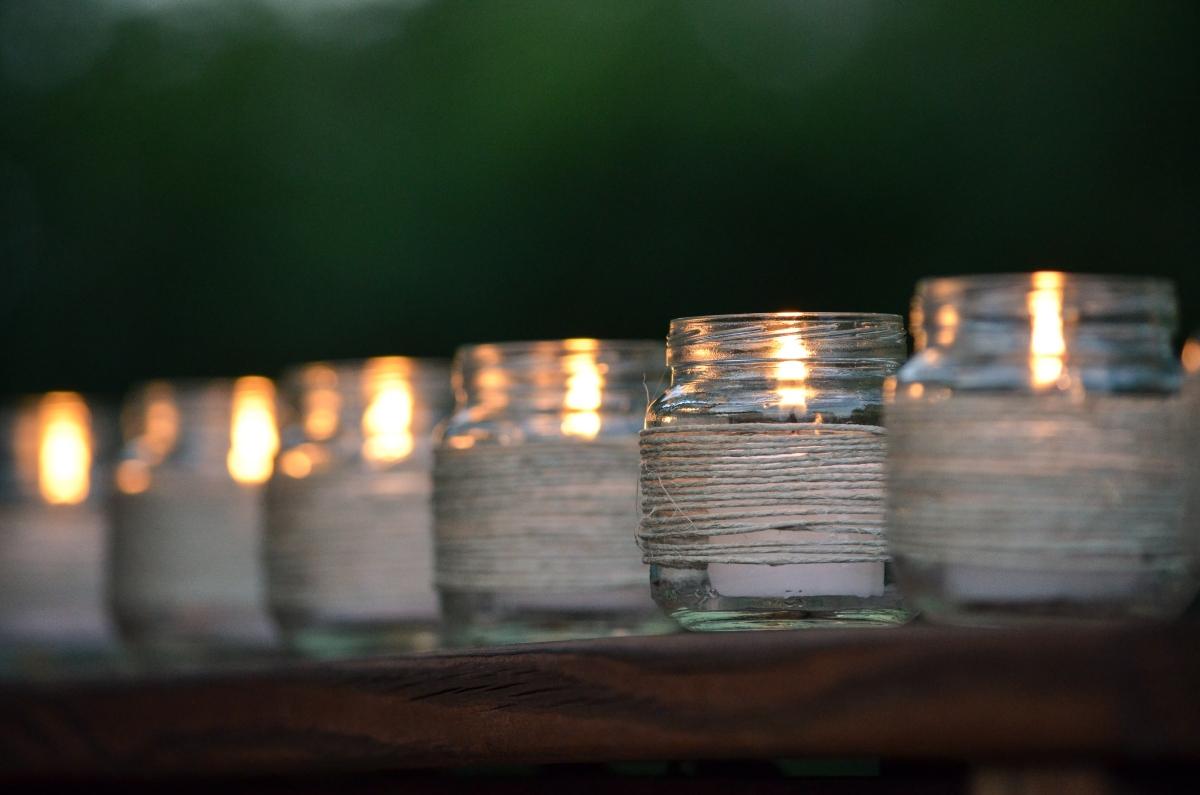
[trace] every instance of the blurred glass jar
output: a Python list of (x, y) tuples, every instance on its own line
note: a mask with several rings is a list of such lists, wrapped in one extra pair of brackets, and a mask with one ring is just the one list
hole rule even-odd
[(269, 485), (266, 559), (270, 608), (286, 643), (314, 657), (433, 648), (436, 640), (437, 598), (433, 586), (431, 479), (433, 426), (450, 413), (451, 396), (448, 361), (382, 356), (359, 362), (309, 364), (290, 373), (284, 380), (290, 410), (276, 472)]
[(108, 462), (115, 440), (115, 418), (73, 392), (51, 392), (0, 411), (0, 430), (6, 449), (0, 460), (0, 652), (4, 667), (24, 672), (25, 662), (45, 659), (45, 655), (83, 662), (103, 654), (111, 639), (103, 597), (105, 524), (103, 505), (107, 494)]
[(912, 605), (934, 620), (971, 625), (1058, 619), (1168, 618), (1178, 614), (1196, 589), (1193, 554), (1185, 542), (1181, 516), (1188, 480), (1179, 398), (1180, 370), (1171, 342), (1177, 311), (1172, 284), (1158, 279), (1041, 272), (1037, 273), (926, 279), (917, 285), (912, 322), (919, 352), (899, 373), (894, 401), (889, 407), (889, 539), (902, 589)]
[[(672, 384), (646, 411), (646, 429), (679, 429), (671, 435), (705, 429), (705, 449), (684, 449), (676, 444), (661, 467), (651, 465), (648, 442), (643, 441), (642, 542), (651, 563), (651, 590), (657, 603), (685, 628), (696, 630), (770, 629), (845, 624), (858, 626), (899, 624), (908, 618), (892, 580), (883, 538), (883, 465), (885, 445), (881, 419), (884, 382), (899, 369), (907, 350), (903, 321), (899, 316), (867, 313), (783, 313), (687, 317), (671, 321), (668, 352)], [(716, 464), (738, 455), (739, 472), (722, 508), (715, 504)], [(683, 458), (694, 466), (691, 472), (675, 472)]]
[(126, 444), (115, 474), (116, 489), (112, 503), (111, 602), (124, 643), (152, 659), (181, 664), (256, 653), (273, 644), (273, 632), (266, 614), (260, 560), (263, 517), (261, 488), (270, 476), (279, 444), (274, 385), (268, 378), (249, 376), (237, 379), (200, 382), (154, 382), (132, 392), (122, 413)]
[[(1192, 543), (1195, 564), (1200, 568), (1200, 332), (1196, 332), (1185, 344), (1182, 353), (1182, 364), (1185, 372), (1184, 395), (1184, 421), (1189, 430), (1188, 452), (1192, 467), (1187, 495), (1186, 531)], [(1200, 598), (1193, 605), (1192, 613), (1200, 613)]]
[(448, 642), (456, 646), (657, 631), (665, 626), (645, 591), (646, 571), (632, 536), (636, 521), (637, 440), (649, 389), (656, 389), (664, 376), (662, 344), (649, 341), (571, 340), (470, 345), (459, 349), (453, 366), (457, 409), (442, 430), (435, 458), (436, 574)]

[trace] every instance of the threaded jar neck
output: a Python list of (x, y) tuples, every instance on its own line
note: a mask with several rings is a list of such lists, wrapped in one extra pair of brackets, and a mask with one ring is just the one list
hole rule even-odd
[(801, 360), (814, 364), (874, 360), (893, 362), (906, 355), (906, 340), (902, 317), (896, 315), (869, 313), (780, 312), (776, 313), (701, 316), (677, 319), (671, 322), (668, 340), (668, 363), (673, 367)]

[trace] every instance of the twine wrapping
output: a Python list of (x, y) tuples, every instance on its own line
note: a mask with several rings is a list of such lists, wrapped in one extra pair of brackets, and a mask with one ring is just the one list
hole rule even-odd
[(1004, 396), (960, 395), (941, 400), (901, 401), (889, 408), (887, 421), (891, 436), (889, 467), (889, 543), (893, 555), (941, 563), (963, 563), (1013, 569), (1069, 571), (1151, 571), (1176, 567), (1185, 551), (1181, 512), (1185, 497), (1186, 468), (1178, 400), (1149, 397), (1097, 396), (1075, 402), (1064, 396)]
[(436, 583), (440, 588), (463, 591), (588, 591), (644, 585), (648, 576), (629, 537), (635, 521), (637, 449), (634, 439), (538, 441), (511, 446), (477, 446), (468, 450), (438, 449), (435, 460)]
[(431, 480), (427, 471), (418, 470), (372, 473), (352, 471), (315, 475), (305, 479), (275, 478), (269, 489), (268, 529), (265, 558), (270, 602), (278, 610), (350, 620), (434, 619), (438, 611), (432, 583)]
[(716, 563), (769, 564), (878, 562), (887, 559), (883, 537), (885, 431), (878, 426), (810, 423), (749, 423), (741, 424), (667, 426), (648, 429), (641, 433), (640, 526), (638, 541), (647, 563), (682, 566)]

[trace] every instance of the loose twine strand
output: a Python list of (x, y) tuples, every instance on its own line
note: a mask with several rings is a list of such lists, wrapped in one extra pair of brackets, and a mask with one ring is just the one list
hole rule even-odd
[(1094, 571), (1156, 570), (1183, 565), (1185, 538), (1181, 514), (1186, 492), (1187, 463), (1180, 400), (1149, 397), (1105, 396), (1074, 403), (1060, 396), (1005, 397), (958, 395), (942, 401), (899, 401), (887, 411), (892, 444), (889, 465), (889, 542), (893, 555), (930, 562), (975, 564), (1023, 570)]
[(635, 516), (637, 444), (631, 439), (549, 440), (510, 446), (480, 446), (464, 450), (438, 450), (435, 459), (436, 584), (442, 588), (467, 591), (581, 591), (644, 586), (648, 576), (629, 537)]
[(647, 429), (641, 433), (640, 528), (637, 537), (645, 563), (684, 566), (712, 563), (744, 563), (761, 564), (877, 562), (887, 557), (883, 538), (885, 430), (877, 426), (810, 423), (747, 423), (743, 424), (670, 426)]

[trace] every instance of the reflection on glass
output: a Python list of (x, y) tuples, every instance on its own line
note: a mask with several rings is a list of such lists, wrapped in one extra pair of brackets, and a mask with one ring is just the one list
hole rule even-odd
[(1043, 389), (1057, 385), (1064, 371), (1064, 359), (1066, 351), (1063, 315), (1063, 273), (1046, 271), (1033, 274), (1033, 289), (1028, 296), (1031, 329), (1030, 344), (1030, 364), (1031, 380), (1035, 389)]
[(570, 339), (564, 341), (564, 347), (568, 352), (563, 357), (563, 367), (566, 374), (566, 389), (563, 402), (564, 411), (561, 427), (563, 434), (591, 440), (599, 434), (602, 422), (599, 410), (602, 404), (602, 394), (604, 379), (596, 360), (597, 339)]

